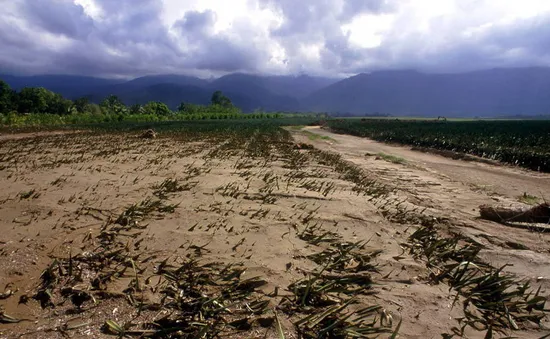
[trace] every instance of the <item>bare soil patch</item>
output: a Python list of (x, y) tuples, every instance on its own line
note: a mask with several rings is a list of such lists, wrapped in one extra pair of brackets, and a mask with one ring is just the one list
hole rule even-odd
[[(331, 137), (311, 139), (294, 130), (297, 145), (286, 132), (240, 136), (236, 133), (195, 135), (159, 134), (155, 139), (142, 139), (123, 133), (35, 134), (31, 137), (0, 139), (0, 288), (3, 319), (0, 329), (0, 338), (100, 338), (121, 335), (198, 339), (203, 331), (224, 338), (280, 338), (280, 331), (288, 338), (315, 338), (325, 330), (364, 333), (366, 337), (390, 337), (398, 329), (401, 338), (438, 338), (460, 325), (456, 319), (465, 317), (463, 305), (471, 291), (450, 289), (448, 274), (435, 283), (434, 278), (442, 264), (428, 259), (411, 236), (428, 229), (430, 236), (444, 239), (460, 236), (459, 247), (472, 243), (481, 246), (475, 260), (497, 268), (510, 262), (503, 272), (532, 283), (534, 291), (540, 286), (539, 296), (547, 297), (550, 284), (549, 235), (478, 220), (477, 206), (497, 199), (501, 204), (515, 204), (520, 191), (495, 185), (498, 197), (471, 187), (497, 169), (483, 167), (463, 181), (457, 179), (466, 168), (453, 173), (443, 171), (463, 163), (445, 158), (441, 167), (431, 167), (435, 156), (405, 150), (397, 152), (383, 145), (368, 146), (363, 139), (313, 131)], [(495, 334), (537, 339), (547, 333), (545, 315), (541, 319), (517, 320), (517, 329), (494, 325)], [(532, 180), (547, 178), (518, 171), (500, 173), (518, 185), (529, 181), (528, 189), (545, 185)], [(407, 163), (392, 163), (366, 154), (382, 152), (404, 158)], [(465, 327), (464, 336), (482, 339), (488, 330)], [(519, 315), (525, 306), (515, 304)], [(312, 143), (316, 148), (299, 146)]]

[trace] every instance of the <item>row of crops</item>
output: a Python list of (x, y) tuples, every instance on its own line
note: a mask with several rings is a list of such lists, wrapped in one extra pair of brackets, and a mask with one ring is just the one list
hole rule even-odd
[[(83, 130), (117, 132), (123, 132), (142, 131), (146, 129), (153, 129), (158, 132), (180, 133), (191, 132), (195, 133), (208, 132), (216, 133), (220, 131), (231, 130), (252, 130), (269, 131), (283, 126), (302, 125), (314, 125), (319, 124), (319, 118), (314, 115), (283, 115), (276, 117), (270, 114), (270, 118), (230, 118), (222, 120), (209, 119), (201, 120), (178, 120), (156, 121), (135, 121), (127, 120), (104, 122), (93, 122), (83, 121), (66, 124), (6, 125), (0, 125), (0, 133), (12, 133), (31, 132), (49, 130)], [(249, 114), (244, 114), (241, 116), (249, 116)]]
[(330, 120), (326, 123), (335, 132), (370, 138), (378, 141), (391, 142), (415, 146), (447, 150), (479, 156), (539, 171), (550, 172), (550, 121), (455, 121), (390, 120), (372, 120), (341, 119), (337, 120)]
[(98, 130), (123, 132), (134, 131), (140, 131), (144, 129), (152, 128), (159, 132), (184, 132), (188, 131), (197, 132), (207, 132), (212, 131), (216, 132), (228, 130), (234, 131), (249, 130), (253, 130), (268, 131), (274, 128), (296, 125), (319, 125), (319, 118), (313, 116), (292, 116), (276, 118), (258, 119), (238, 119), (216, 120), (200, 120), (178, 121), (140, 122), (134, 122), (126, 121), (115, 123), (105, 124), (101, 123), (97, 124), (82, 124), (71, 126), (76, 129)]

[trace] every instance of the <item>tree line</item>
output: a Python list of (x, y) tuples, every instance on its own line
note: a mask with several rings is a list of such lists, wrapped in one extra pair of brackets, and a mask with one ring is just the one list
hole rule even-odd
[(17, 91), (13, 89), (5, 82), (0, 79), (0, 114), (52, 114), (62, 116), (77, 114), (110, 115), (151, 115), (165, 117), (182, 114), (191, 115), (237, 115), (242, 113), (238, 107), (234, 106), (230, 99), (220, 91), (214, 92), (209, 105), (199, 105), (182, 102), (174, 112), (164, 103), (155, 101), (144, 104), (125, 105), (116, 95), (110, 95), (98, 104), (92, 103), (88, 98), (84, 97), (74, 100), (70, 100), (57, 93), (41, 87), (27, 87)]

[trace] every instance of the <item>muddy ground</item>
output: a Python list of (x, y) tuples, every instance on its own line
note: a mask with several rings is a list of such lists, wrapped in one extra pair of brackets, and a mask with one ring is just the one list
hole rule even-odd
[[(175, 317), (179, 310), (166, 302), (178, 298), (166, 290), (187, 289), (167, 279), (176, 273), (167, 269), (197, 259), (197, 270), (220, 278), (224, 269), (199, 268), (204, 263), (234, 264), (239, 275), (227, 279), (238, 285), (215, 284), (200, 293), (217, 295), (223, 288), (243, 291), (242, 282), (247, 282), (246, 297), (225, 297), (227, 310), (215, 320), (225, 322), (219, 336), (231, 338), (279, 338), (279, 326), (286, 338), (299, 338), (297, 321), (353, 298), (355, 302), (341, 314), (379, 305), (370, 318), (384, 337), (390, 337), (399, 325), (400, 338), (439, 338), (461, 324), (456, 320), (465, 316), (462, 305), (469, 294), (457, 294), (445, 279), (433, 280), (441, 266), (431, 266), (409, 237), (417, 230), (429, 226), (442, 238), (460, 237), (460, 245), (473, 244), (481, 248), (476, 260), (482, 265), (503, 269), (518, 281), (529, 281), (535, 291), (541, 285), (539, 295), (546, 297), (550, 286), (550, 235), (539, 230), (507, 226), (478, 219), (480, 204), (519, 206), (549, 198), (550, 175), (501, 166), (461, 161), (310, 127), (307, 131), (290, 129), (295, 141), (315, 146), (296, 145), (286, 134), (268, 138), (259, 135), (243, 138), (232, 136), (202, 138), (160, 134), (158, 139), (144, 140), (133, 134), (83, 133), (2, 136), (0, 143), (0, 292), (5, 324), (0, 324), (0, 338), (106, 338), (112, 330), (105, 326), (106, 320), (127, 326), (126, 331), (152, 331), (162, 317)], [(346, 276), (362, 277), (349, 283), (355, 287), (346, 297), (338, 291), (322, 294), (323, 304), (298, 300), (291, 286), (311, 277), (322, 277), (323, 281)], [(539, 338), (550, 333), (546, 316), (538, 323), (516, 320), (517, 330), (502, 328), (493, 337)], [(470, 338), (484, 338), (488, 329), (476, 330), (467, 326), (462, 336)], [(351, 255), (334, 258), (335, 249), (352, 248)], [(267, 301), (261, 312), (252, 312), (254, 301)], [(194, 319), (206, 325), (188, 325), (212, 329), (214, 320)], [(228, 324), (245, 318), (247, 327)], [(319, 253), (333, 253), (318, 261)], [(188, 337), (201, 338), (200, 331)], [(319, 329), (311, 324), (310, 334)]]

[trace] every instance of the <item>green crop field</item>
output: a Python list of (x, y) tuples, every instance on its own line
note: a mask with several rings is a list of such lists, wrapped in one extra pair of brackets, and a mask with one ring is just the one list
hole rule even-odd
[(334, 132), (370, 138), (379, 141), (460, 152), (500, 161), (506, 163), (544, 172), (550, 172), (550, 120), (517, 120), (459, 121), (411, 120), (367, 119), (360, 120), (339, 119), (327, 121), (328, 125)]

